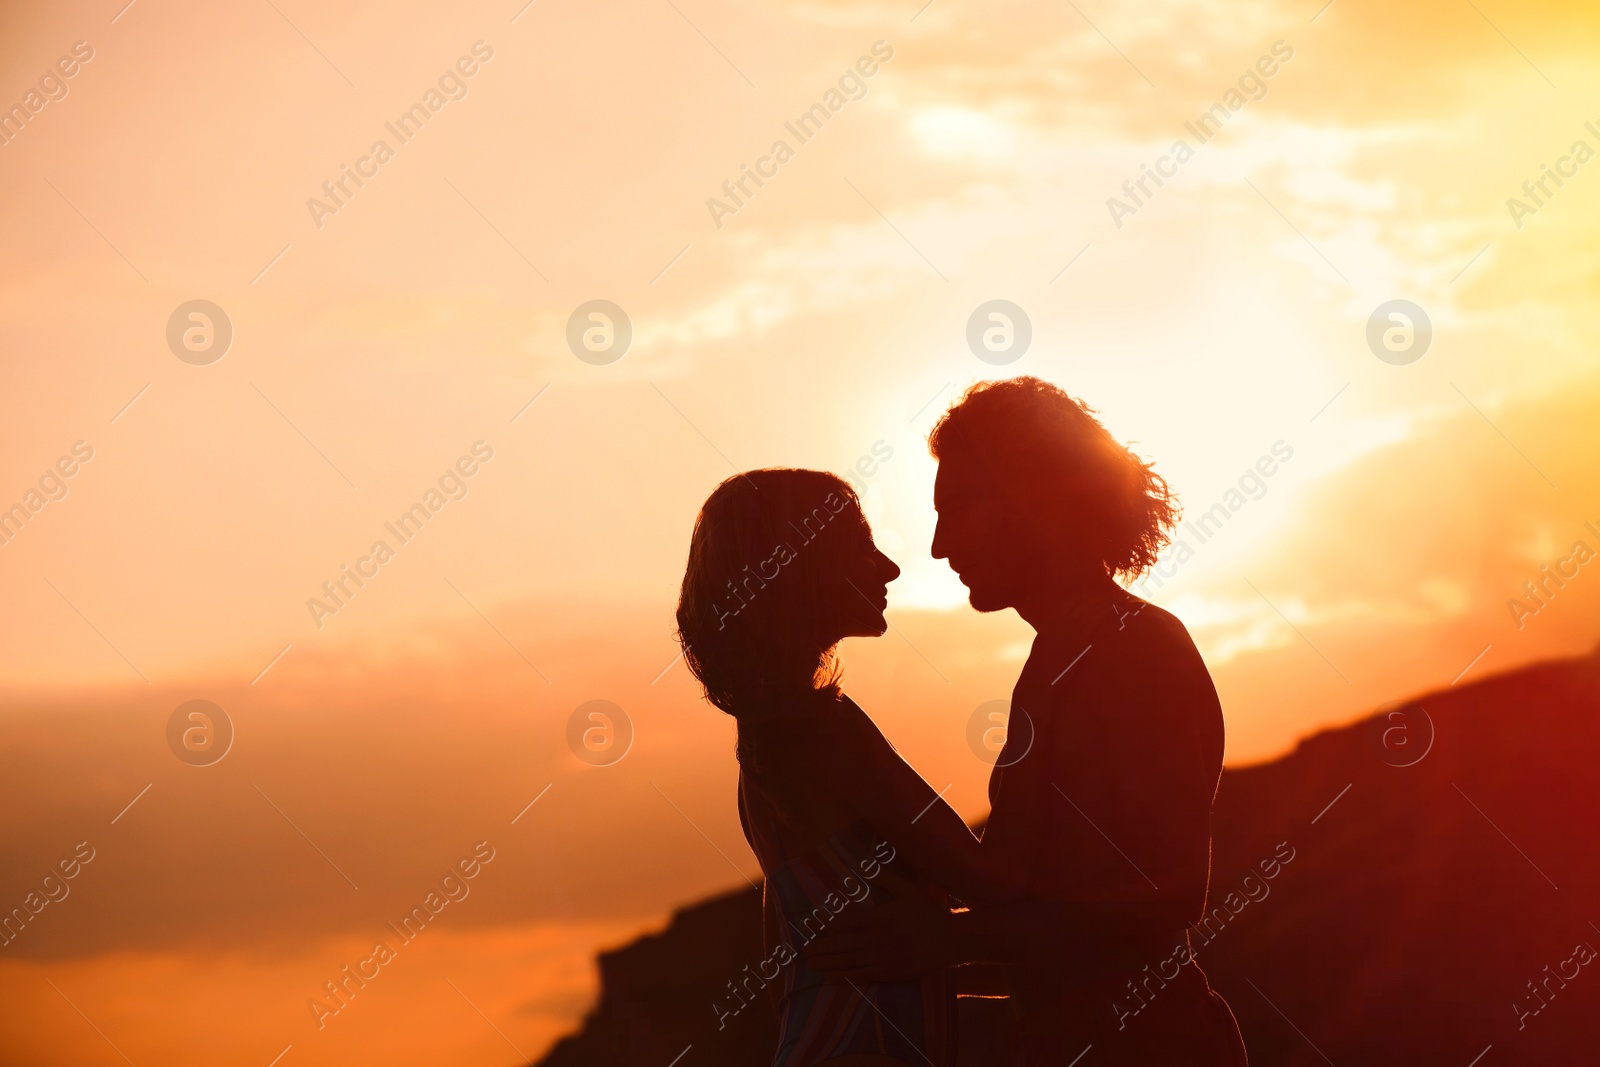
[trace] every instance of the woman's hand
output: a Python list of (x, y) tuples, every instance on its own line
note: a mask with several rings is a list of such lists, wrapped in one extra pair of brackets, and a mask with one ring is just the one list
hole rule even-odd
[(946, 906), (933, 898), (917, 884), (885, 868), (874, 882), (874, 892), (888, 891), (888, 903), (843, 913), (801, 949), (808, 963), (833, 979), (860, 982), (912, 980), (957, 962), (952, 914)]

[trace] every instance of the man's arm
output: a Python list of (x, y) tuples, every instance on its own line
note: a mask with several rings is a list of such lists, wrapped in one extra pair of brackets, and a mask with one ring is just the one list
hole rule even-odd
[(1145, 899), (1110, 901), (1061, 901), (1032, 899), (951, 914), (941, 928), (948, 964), (990, 962), (1062, 970), (1077, 978), (1092, 978), (1138, 968), (1145, 960), (1136, 959), (1138, 945), (1147, 949), (1168, 930), (1176, 944), (1189, 920), (1183, 901), (1169, 895)]
[(929, 971), (965, 963), (1000, 963), (1055, 970), (1079, 981), (1135, 970), (1151, 960), (1140, 957), (1139, 949), (1150, 950), (1168, 930), (1176, 947), (1190, 918), (1185, 901), (1168, 895), (1128, 901), (1063, 901), (1028, 899), (951, 913), (909, 884), (890, 883), (895, 900), (884, 908), (841, 917), (803, 951), (816, 968), (857, 982), (915, 978)]

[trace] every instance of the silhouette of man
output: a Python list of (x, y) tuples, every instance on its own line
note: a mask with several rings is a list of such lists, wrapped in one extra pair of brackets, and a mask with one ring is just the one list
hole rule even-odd
[(979, 612), (1014, 608), (1038, 633), (1013, 695), (1007, 737), (989, 781), (991, 812), (981, 843), (984, 856), (1015, 890), (1010, 899), (951, 914), (904, 893), (886, 920), (840, 922), (811, 950), (815, 964), (852, 980), (974, 962), (998, 964), (1017, 1018), (1014, 1058), (1033, 1064), (1243, 1065), (1246, 1055), (1231, 1013), (1195, 962), (1185, 928), (1204, 913), (1210, 861), (1210, 810), (1223, 762), (1223, 721), (1215, 689), (1193, 642), (1178, 619), (1124, 591), (1114, 577), (1136, 575), (1153, 563), (1178, 513), (1164, 480), (1106, 432), (1091, 410), (1046, 381), (1025, 377), (976, 385), (943, 417), (929, 438), (938, 463), (934, 557), (949, 560)]

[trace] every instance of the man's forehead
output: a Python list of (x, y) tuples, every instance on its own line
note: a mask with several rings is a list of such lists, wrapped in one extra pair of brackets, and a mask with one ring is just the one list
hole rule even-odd
[(992, 489), (992, 480), (986, 476), (981, 465), (970, 459), (960, 459), (942, 458), (939, 462), (935, 482), (934, 493), (936, 505), (941, 501), (946, 502), (988, 494)]

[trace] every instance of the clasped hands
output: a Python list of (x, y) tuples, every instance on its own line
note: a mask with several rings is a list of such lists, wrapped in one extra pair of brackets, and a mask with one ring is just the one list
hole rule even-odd
[(835, 979), (859, 983), (916, 979), (927, 973), (962, 962), (958, 936), (957, 915), (914, 882), (887, 870), (883, 871), (865, 902), (879, 896), (878, 904), (841, 913), (815, 938), (800, 949), (808, 964)]

